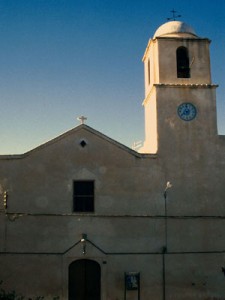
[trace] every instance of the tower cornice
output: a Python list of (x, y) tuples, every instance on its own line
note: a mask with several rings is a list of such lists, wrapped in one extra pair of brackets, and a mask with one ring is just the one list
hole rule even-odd
[(155, 43), (156, 41), (156, 39), (152, 40), (154, 39), (149, 39), (148, 43), (145, 50), (142, 60), (143, 63), (145, 59), (149, 50), (151, 43)]
[[(161, 87), (182, 88), (186, 87), (191, 88), (216, 88), (220, 85), (212, 84), (201, 84), (195, 83), (197, 84), (183, 83), (179, 84), (169, 83), (159, 83), (152, 85), (156, 87)], [(150, 91), (149, 95), (151, 93)]]
[(171, 40), (182, 41), (186, 40), (193, 41), (208, 41), (206, 42), (211, 43), (211, 40), (207, 38), (194, 37), (184, 36), (179, 36), (176, 35), (172, 36), (156, 37), (152, 39), (153, 41), (158, 40)]
[(166, 88), (164, 87), (173, 88), (200, 88), (210, 88), (214, 89), (218, 87), (220, 85), (212, 84), (189, 84), (181, 83), (183, 84), (166, 83), (159, 83), (157, 84), (153, 84), (153, 85), (150, 91), (143, 101), (142, 104), (143, 106), (147, 103), (151, 96), (153, 92), (154, 88), (162, 88), (160, 87)]

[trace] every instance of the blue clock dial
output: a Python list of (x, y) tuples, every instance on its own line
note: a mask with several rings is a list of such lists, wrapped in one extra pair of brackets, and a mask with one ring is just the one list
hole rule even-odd
[(195, 106), (193, 104), (189, 103), (184, 103), (180, 104), (177, 110), (178, 114), (181, 119), (185, 121), (189, 121), (193, 120), (196, 116), (197, 114), (197, 110)]

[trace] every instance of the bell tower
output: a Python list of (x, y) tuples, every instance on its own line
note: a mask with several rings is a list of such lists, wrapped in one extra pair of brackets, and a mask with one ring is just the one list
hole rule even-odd
[(151, 153), (158, 153), (170, 148), (178, 147), (188, 143), (200, 142), (217, 134), (216, 115), (216, 101), (215, 90), (217, 86), (211, 83), (211, 77), (209, 47), (210, 40), (206, 38), (200, 38), (190, 26), (183, 22), (179, 21), (170, 21), (159, 27), (155, 33), (152, 39), (150, 39), (143, 57), (144, 68), (145, 94), (145, 98), (143, 104), (145, 111), (145, 140), (144, 145), (140, 152)]

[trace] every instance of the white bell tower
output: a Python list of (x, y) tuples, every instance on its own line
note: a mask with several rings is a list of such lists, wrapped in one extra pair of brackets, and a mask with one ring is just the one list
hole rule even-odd
[(170, 21), (159, 27), (155, 33), (153, 38), (150, 39), (143, 57), (145, 85), (145, 97), (143, 104), (145, 111), (145, 140), (144, 145), (140, 152), (151, 153), (163, 152), (167, 148), (179, 147), (189, 139), (192, 142), (196, 142), (214, 135), (217, 133), (216, 117), (216, 105), (215, 89), (217, 86), (211, 83), (210, 59), (209, 50), (210, 39), (202, 38), (198, 37), (193, 29), (185, 23), (180, 21)]

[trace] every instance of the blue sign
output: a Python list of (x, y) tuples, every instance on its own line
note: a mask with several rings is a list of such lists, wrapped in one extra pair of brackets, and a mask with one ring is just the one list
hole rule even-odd
[(126, 273), (125, 274), (125, 281), (126, 289), (129, 290), (139, 290), (140, 277), (140, 273), (136, 272), (128, 272)]

